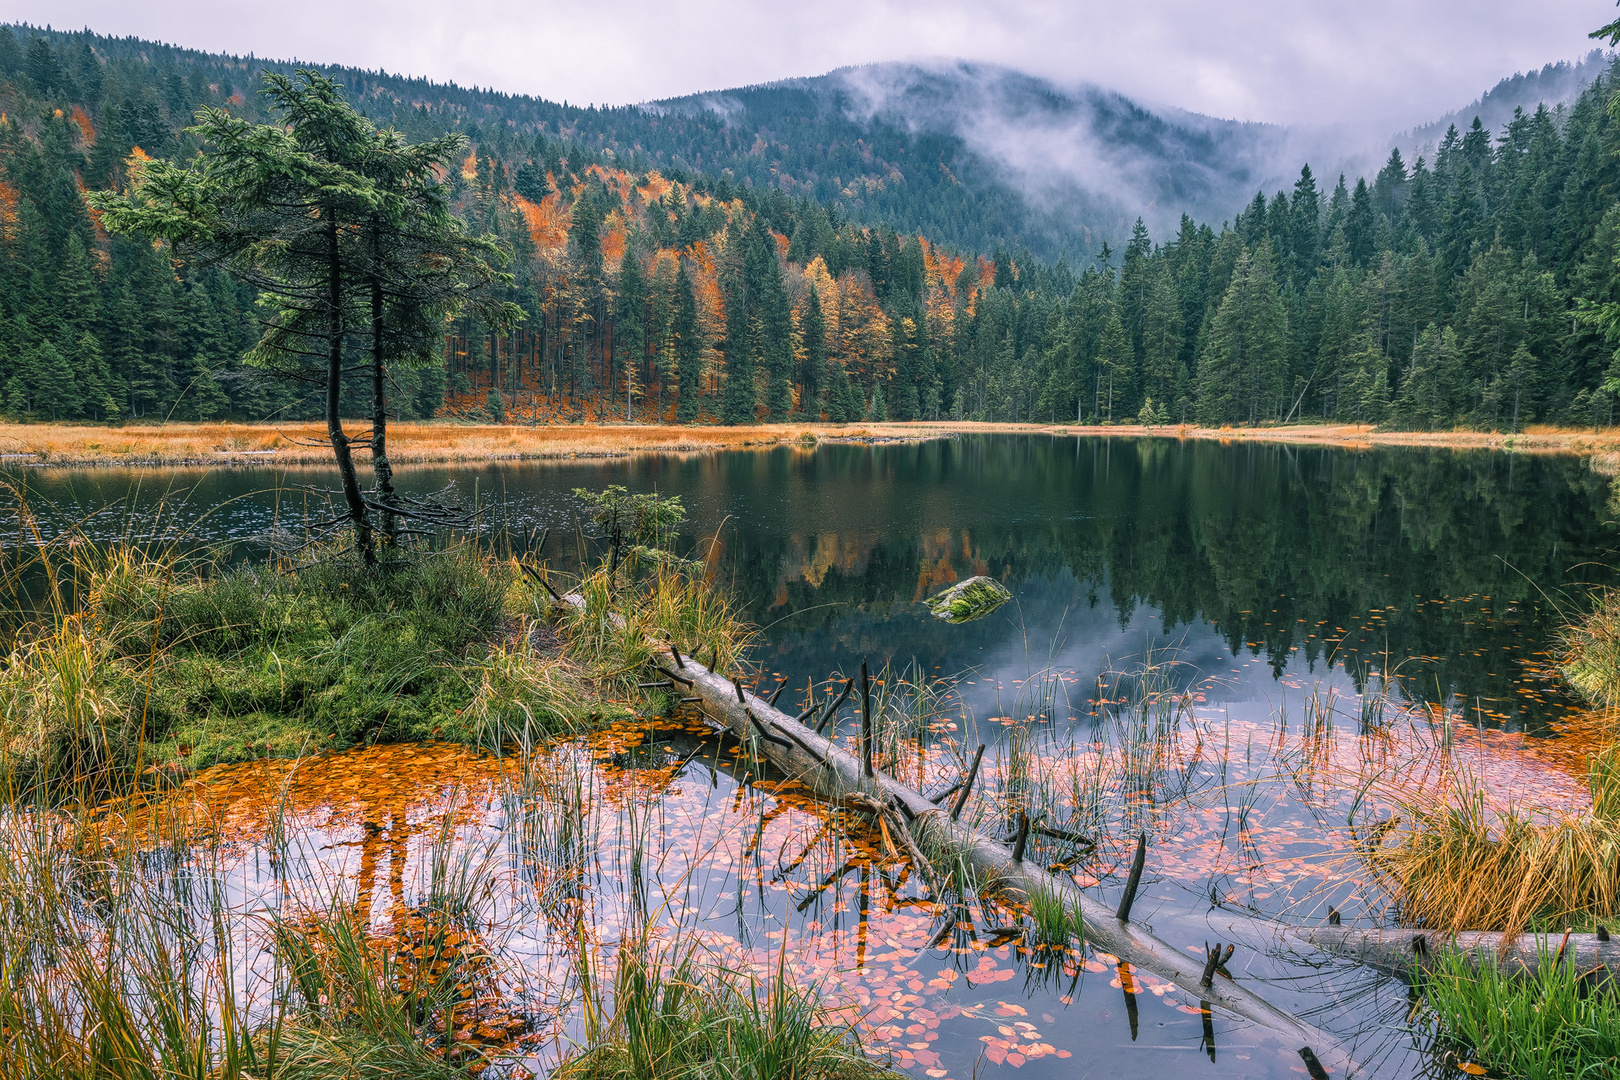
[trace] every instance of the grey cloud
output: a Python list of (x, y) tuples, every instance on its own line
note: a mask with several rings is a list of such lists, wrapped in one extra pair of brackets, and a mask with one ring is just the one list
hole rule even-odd
[(1505, 75), (1585, 53), (1587, 31), (1612, 17), (1613, 7), (1590, 0), (1370, 0), (1355, 3), (1301, 3), (1297, 0), (1159, 0), (1059, 2), (1055, 0), (827, 0), (810, 6), (739, 0), (614, 0), (524, 3), (513, 0), (345, 0), (286, 0), (274, 5), (173, 0), (134, 6), (124, 0), (6, 0), (0, 17), (158, 38), (198, 48), (345, 63), (582, 102), (627, 103), (822, 72), (845, 65), (943, 55), (1001, 64), (1071, 85), (1089, 81), (1142, 101), (1223, 117), (1293, 124), (1365, 121), (1387, 131), (1410, 126), (1464, 104)]

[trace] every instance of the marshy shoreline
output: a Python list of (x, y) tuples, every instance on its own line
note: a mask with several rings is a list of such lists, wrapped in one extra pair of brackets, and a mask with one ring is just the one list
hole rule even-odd
[[(1192, 425), (997, 423), (967, 421), (761, 424), (742, 426), (607, 423), (526, 425), (428, 421), (389, 423), (390, 457), (396, 464), (466, 464), (583, 459), (610, 459), (649, 454), (690, 454), (812, 446), (823, 443), (874, 444), (926, 441), (975, 434), (1015, 434), (1063, 437), (1156, 438), (1296, 445), (1351, 449), (1401, 447), (1609, 457), (1620, 454), (1620, 428), (1580, 429), (1532, 426), (1514, 434), (1492, 431), (1383, 431), (1367, 425), (1319, 424), (1211, 428)], [(0, 466), (40, 468), (157, 467), (213, 468), (329, 465), (332, 454), (323, 424), (305, 421), (292, 423), (176, 422), (152, 424), (0, 423)]]
[[(42, 539), (34, 566), (65, 586), (14, 626), (0, 680), (12, 806), (42, 809), (0, 832), (0, 905), (93, 886), (97, 858), (119, 868), (120, 933), (149, 935), (169, 917), (168, 879), (139, 868), (136, 848), (98, 809), (109, 795), (200, 797), (221, 776), (264, 772), (260, 830), (244, 843), (267, 856), (272, 879), (332, 875), (329, 851), (353, 844), (378, 885), (350, 894), (344, 865), (293, 914), (270, 919), (270, 956), (300, 978), (273, 986), (264, 1017), (230, 1035), (195, 1020), (168, 1026), (171, 1048), (137, 1032), (162, 1028), (139, 995), (116, 998), (88, 963), (70, 985), (45, 967), (24, 970), (24, 1011), (0, 1019), (14, 1031), (43, 1014), (58, 1025), (0, 1058), (15, 1067), (102, 1052), (68, 1034), (52, 993), (97, 996), (130, 1039), (118, 1052), (136, 1060), (223, 1044), (242, 1056), (217, 1074), (305, 1080), (337, 1055), (381, 1054), (426, 1077), (508, 1054), (546, 1022), (575, 1023), (557, 1075), (663, 1077), (620, 1067), (648, 1050), (702, 1059), (719, 1051), (706, 1032), (787, 1038), (817, 1066), (802, 1075), (855, 1080), (939, 1060), (939, 1049), (910, 1027), (990, 1020), (952, 1002), (947, 968), (984, 977), (998, 948), (1032, 985), (1113, 971), (1134, 1025), (1142, 986), (1194, 1026), (1211, 1011), (1191, 986), (1162, 981), (1103, 951), (1058, 908), (1056, 919), (939, 852), (926, 855), (949, 885), (936, 889), (921, 859), (892, 851), (892, 825), (807, 793), (765, 763), (753, 740), (696, 735), (701, 744), (637, 760), (636, 740), (695, 700), (657, 665), (696, 655), (766, 699), (770, 659), (749, 660), (747, 627), (699, 563), (672, 556), (667, 533), (621, 567), (610, 557), (562, 577), (495, 542), (396, 552), (378, 569), (328, 551), (298, 568), (212, 564), (205, 555)], [(1309, 792), (1370, 745), (1442, 766), (1442, 788), (1402, 787), (1374, 760), (1316, 794), (1323, 817), (1339, 821), (1285, 912), (1309, 926), (1345, 914), (1346, 926), (1398, 918), (1432, 928), (1441, 965), (1412, 979), (1438, 989), (1422, 1022), (1451, 1063), (1499, 1062), (1549, 1046), (1522, 1021), (1504, 1032), (1475, 1027), (1513, 1005), (1574, 1030), (1620, 1031), (1615, 997), (1588, 993), (1592, 973), (1549, 962), (1531, 983), (1481, 974), (1441, 942), (1460, 887), (1489, 896), (1531, 879), (1549, 887), (1477, 916), (1503, 930), (1525, 929), (1549, 957), (1559, 929), (1619, 914), (1607, 821), (1620, 796), (1614, 753), (1589, 778), (1591, 808), (1554, 822), (1485, 808), (1483, 783), (1468, 775), (1448, 718), (1399, 707), (1382, 681), (1341, 708), (1313, 691), (1303, 725), (1239, 731), (1261, 754), (1260, 772), (1236, 779), (1235, 743), (1163, 669), (1142, 668), (1097, 685), (1104, 743), (1043, 741), (1062, 677), (1040, 672), (995, 723), (1014, 722), (968, 812), (998, 839), (1009, 818), (1057, 823), (1057, 833), (1030, 842), (1034, 863), (1076, 875), (1076, 887), (1113, 893), (1137, 829), (1156, 830), (1157, 815), (1234, 823), (1245, 859), (1285, 866), (1296, 826), (1270, 820), (1258, 792), (1275, 781)], [(781, 862), (808, 841), (788, 875), (810, 910), (795, 947), (811, 950), (852, 869), (869, 885), (891, 876), (881, 911), (862, 906), (847, 930), (864, 950), (868, 924), (895, 966), (888, 999), (851, 997), (874, 968), (861, 958), (844, 985), (770, 967), (770, 947), (747, 955), (719, 982), (700, 972), (712, 925), (653, 940), (646, 852), (679, 847), (680, 794), (712, 790), (718, 775), (759, 812), (736, 813), (712, 840)], [(500, 952), (476, 828), (452, 821), (461, 793), (490, 768), (471, 760), (497, 759), (489, 789), (515, 855), (558, 942), (578, 930), (574, 1003), (538, 1003), (497, 983), (482, 955)], [(961, 778), (974, 743), (986, 741), (944, 683), (918, 672), (879, 671), (873, 696), (878, 767), (924, 793)], [(1002, 1025), (981, 1039), (993, 1064), (1068, 1052), (1004, 990)], [(106, 931), (65, 906), (0, 938), (12, 955), (53, 935), (92, 958)], [(648, 1018), (633, 1011), (674, 988), (697, 988), (680, 1021), (641, 1046)], [(429, 756), (441, 765), (433, 809), (387, 805), (407, 768), (419, 777)], [(216, 904), (199, 929), (258, 949), (259, 924)], [(1204, 871), (1168, 828), (1156, 835), (1150, 867)], [(298, 840), (330, 807), (360, 800), (350, 834)], [(162, 957), (129, 954), (125, 974), (167, 994)], [(157, 840), (179, 866), (223, 856), (178, 834)], [(563, 768), (556, 748), (606, 735), (595, 766)], [(429, 838), (426, 887), (403, 883), (412, 835)], [(837, 725), (839, 671), (804, 691)], [(590, 926), (592, 889), (624, 899), (627, 912)], [(741, 900), (748, 883), (728, 853), (721, 884)], [(1262, 967), (1237, 974), (1268, 979), (1264, 942), (1239, 940)], [(1613, 1051), (1601, 1042), (1554, 1049), (1592, 1061)], [(281, 1044), (303, 1057), (276, 1071), (261, 1060)], [(373, 792), (371, 762), (390, 753), (399, 762)], [(377, 921), (370, 904), (391, 875), (394, 902)], [(699, 750), (711, 776), (676, 783)], [(1195, 939), (1165, 913), (1167, 939), (1186, 947)], [(212, 1007), (225, 1008), (230, 973), (219, 969)], [(458, 1016), (452, 998), (470, 988), (481, 1005)], [(1587, 652), (1606, 671), (1616, 651), (1598, 641)], [(872, 425), (849, 436), (880, 439), (892, 428)], [(901, 1026), (899, 1001), (925, 1022)]]

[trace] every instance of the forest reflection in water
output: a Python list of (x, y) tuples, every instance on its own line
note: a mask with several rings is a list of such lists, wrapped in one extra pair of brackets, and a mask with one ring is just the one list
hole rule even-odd
[[(1610, 478), (1579, 457), (1420, 449), (1351, 450), (1201, 441), (986, 435), (910, 444), (830, 445), (698, 455), (406, 470), (399, 480), (414, 494), (445, 489), (485, 504), (491, 532), (522, 546), (549, 528), (546, 561), (565, 570), (593, 549), (571, 489), (615, 484), (680, 496), (690, 513), (681, 546), (710, 560), (716, 580), (734, 590), (761, 631), (756, 657), (796, 685), (866, 659), (945, 673), (977, 672), (969, 704), (992, 712), (1014, 681), (1048, 667), (1072, 672), (1079, 685), (1152, 649), (1177, 648), (1189, 677), (1225, 676), (1210, 701), (1261, 709), (1330, 671), (1353, 691), (1389, 675), (1415, 700), (1466, 707), (1480, 724), (1544, 732), (1571, 704), (1545, 672), (1560, 624), (1581, 607), (1588, 586), (1611, 582)], [(270, 537), (300, 538), (303, 520), (327, 514), (319, 471), (239, 470), (38, 470), (19, 475), (45, 523), (96, 515), (91, 533), (237, 542), (236, 557), (261, 556)], [(991, 574), (1009, 586), (1018, 601), (981, 622), (953, 627), (931, 617), (919, 601), (939, 588), (974, 574)]]
[[(1223, 911), (1304, 923), (1331, 906), (1351, 921), (1388, 918), (1388, 901), (1355, 858), (1353, 828), (1384, 811), (1373, 783), (1398, 775), (1421, 785), (1457, 760), (1499, 792), (1557, 809), (1582, 803), (1581, 708), (1562, 690), (1550, 661), (1558, 627), (1592, 582), (1607, 582), (1609, 479), (1580, 459), (1410, 450), (1341, 451), (1196, 442), (989, 436), (908, 445), (838, 446), (602, 462), (409, 470), (402, 479), (415, 492), (455, 488), (489, 503), (498, 541), (522, 547), (549, 528), (546, 562), (566, 572), (594, 550), (570, 490), (613, 483), (680, 496), (691, 513), (681, 542), (737, 594), (760, 631), (753, 654), (762, 691), (784, 680), (792, 702), (867, 661), (886, 684), (933, 681), (933, 714), (911, 743), (895, 742), (889, 766), (922, 788), (949, 780), (976, 741), (992, 743), (977, 815), (998, 829), (1013, 802), (1044, 809), (1088, 845), (1036, 844), (1039, 857), (1107, 893), (1141, 828), (1154, 838), (1143, 915), (1160, 935), (1191, 948), (1225, 934)], [(931, 949), (943, 918), (881, 838), (747, 764), (744, 749), (702, 737), (690, 716), (683, 726), (621, 729), (514, 763), (435, 744), (222, 767), (187, 786), (185, 820), (208, 825), (183, 841), (232, 877), (242, 909), (289, 904), (338, 882), (380, 932), (412, 910), (448, 820), (461, 850), (485, 852), (502, 874), (484, 915), (506, 969), (478, 1023), (517, 1059), (542, 1068), (575, 1031), (568, 996), (579, 927), (603, 950), (638, 919), (686, 929), (725, 962), (762, 972), (781, 959), (859, 1021), (867, 1042), (923, 1076), (970, 1076), (990, 1065), (1027, 1074), (1071, 1075), (1074, 1055), (1113, 1075), (1185, 1067), (1189, 1050), (1216, 1075), (1293, 1076), (1299, 1058), (1247, 1024), (1203, 1017), (1195, 996), (1079, 948), (1049, 956), (981, 932), (1025, 917), (992, 895), (966, 897), (956, 931)], [(26, 488), (43, 525), (93, 515), (91, 534), (234, 543), (233, 557), (260, 557), (273, 531), (296, 536), (304, 514), (323, 514), (319, 473), (259, 470), (30, 472)], [(1278, 1002), (1357, 1042), (1379, 1075), (1417, 1075), (1431, 1066), (1429, 1036), (1405, 1029), (1409, 1003), (1401, 985), (1342, 963), (1306, 966), (1267, 940), (1246, 940), (1241, 970)], [(954, 626), (930, 616), (919, 600), (973, 573), (1003, 580), (1016, 600), (982, 621)], [(1171, 712), (1134, 715), (1148, 663)]]

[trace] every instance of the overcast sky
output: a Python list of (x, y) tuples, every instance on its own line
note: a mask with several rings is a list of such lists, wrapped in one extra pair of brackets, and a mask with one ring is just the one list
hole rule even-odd
[(1592, 47), (1585, 34), (1616, 16), (1607, 0), (823, 0), (807, 3), (778, 0), (529, 0), (69, 0), (0, 0), (0, 19), (141, 36), (208, 50), (347, 64), (586, 103), (627, 103), (826, 71), (849, 63), (957, 56), (997, 62), (1067, 82), (1094, 81), (1140, 99), (1227, 117), (1285, 122), (1348, 121), (1402, 127), (1464, 105), (1505, 75), (1582, 55)]

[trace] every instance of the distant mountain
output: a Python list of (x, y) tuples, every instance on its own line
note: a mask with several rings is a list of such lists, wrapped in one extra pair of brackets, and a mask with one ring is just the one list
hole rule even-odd
[(1595, 48), (1588, 55), (1573, 63), (1563, 61), (1548, 64), (1539, 70), (1516, 74), (1502, 80), (1469, 105), (1395, 136), (1395, 143), (1422, 151), (1439, 143), (1450, 126), (1455, 125), (1460, 132), (1467, 131), (1476, 116), (1488, 130), (1498, 134), (1512, 118), (1516, 108), (1532, 114), (1541, 103), (1553, 108), (1571, 103), (1598, 77), (1606, 74), (1616, 58), (1614, 53)]
[(1377, 171), (1391, 146), (1422, 153), (1453, 122), (1465, 129), (1476, 113), (1496, 133), (1518, 107), (1568, 102), (1612, 62), (1603, 52), (1503, 80), (1471, 106), (1400, 135), (1372, 137), (1345, 127), (1312, 129), (1235, 121), (1139, 103), (1097, 84), (1060, 84), (1003, 67), (958, 61), (874, 64), (816, 76), (610, 108), (585, 108), (540, 99), (344, 67), (205, 53), (149, 41), (18, 27), (20, 40), (39, 33), (65, 49), (87, 44), (111, 64), (110, 77), (130, 85), (125, 125), (166, 139), (197, 104), (230, 100), (235, 110), (257, 119), (257, 73), (312, 65), (342, 81), (359, 109), (417, 139), (457, 128), (504, 157), (525, 155), (515, 142), (558, 137), (607, 154), (627, 168), (704, 173), (821, 202), (848, 219), (926, 235), (965, 251), (1025, 250), (1040, 258), (1088, 262), (1105, 242), (1118, 249), (1140, 215), (1158, 240), (1169, 238), (1182, 214), (1214, 224), (1233, 219), (1258, 190), (1271, 194), (1290, 187), (1307, 161), (1327, 189), (1342, 171), (1351, 179)]
[(1004, 247), (1084, 260), (1106, 242), (1118, 248), (1139, 215), (1158, 239), (1170, 236), (1182, 214), (1213, 223), (1232, 219), (1260, 190), (1270, 194), (1291, 187), (1303, 163), (1311, 163), (1321, 187), (1375, 172), (1396, 145), (1412, 158), (1427, 153), (1453, 122), (1464, 131), (1476, 115), (1496, 135), (1516, 110), (1567, 104), (1613, 64), (1613, 55), (1596, 50), (1576, 63), (1561, 62), (1503, 80), (1468, 107), (1398, 135), (1372, 135), (1347, 125), (1310, 128), (1225, 120), (1175, 108), (1151, 107), (1095, 84), (1062, 85), (1011, 69), (969, 62), (887, 63), (840, 69), (825, 75), (662, 100), (639, 107), (664, 123), (663, 135), (641, 145), (675, 163), (809, 194), (867, 220), (924, 232), (973, 251)]
[(715, 156), (711, 148), (686, 147), (680, 160), (816, 195), (896, 226), (918, 228), (967, 248), (1016, 247), (1048, 256), (1093, 254), (1105, 240), (1118, 247), (1139, 215), (1161, 236), (1184, 214), (1216, 221), (1231, 217), (1260, 185), (1269, 184), (1292, 134), (1274, 125), (1227, 121), (1185, 112), (1154, 112), (1107, 88), (1083, 84), (1069, 88), (1003, 67), (957, 61), (926, 64), (887, 63), (838, 70), (826, 75), (653, 102), (642, 107), (653, 115), (729, 134), (737, 152)]

